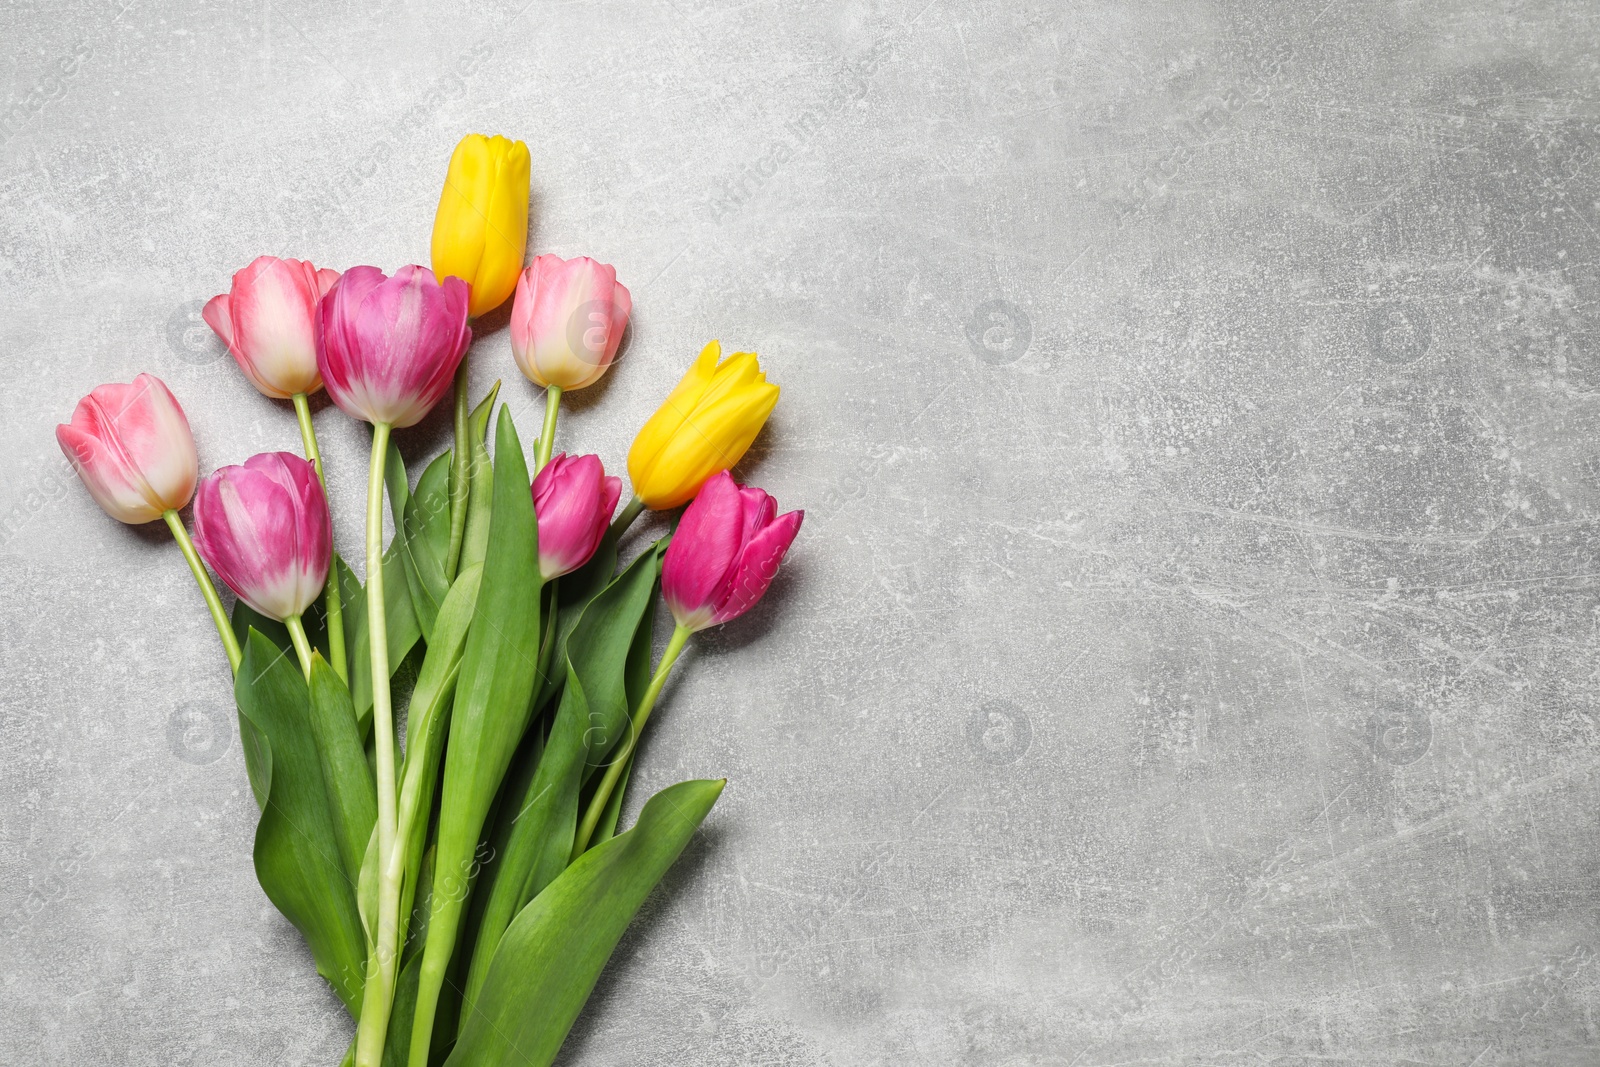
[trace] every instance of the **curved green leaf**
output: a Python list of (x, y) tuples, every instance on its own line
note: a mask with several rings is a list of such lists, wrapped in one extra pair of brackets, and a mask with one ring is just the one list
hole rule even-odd
[(400, 774), (403, 790), (414, 785), (415, 796), (401, 798), (414, 808), (407, 849), (406, 879), (402, 893), (399, 938), (406, 940), (413, 901), (416, 893), (454, 694), (479, 591), (482, 566), (463, 568), (443, 601), (434, 630), (435, 641), (430, 644), (408, 710), (406, 751)]
[(298, 665), (258, 631), (250, 630), (234, 691), (241, 715), (269, 742), (272, 756), (265, 802), (253, 845), (257, 877), (269, 899), (302, 933), (322, 974), (354, 1016), (359, 1009), (366, 951), (352, 883), (341, 860), (339, 837), (330, 807), (311, 719), (309, 694)]
[(568, 679), (535, 774), (520, 801), (479, 930), (465, 995), (469, 1006), (486, 978), (496, 943), (519, 910), (568, 866), (579, 813), (580, 792), (587, 768), (598, 762), (623, 736), (629, 722), (626, 669), (642, 619), (652, 605), (661, 551), (659, 544), (646, 551), (603, 592), (592, 600), (573, 632), (568, 661)]
[(451, 452), (447, 450), (425, 469), (405, 506), (402, 528), (404, 536), (400, 538), (413, 608), (423, 640), (431, 640), (435, 620), (450, 584), (444, 572), (449, 539), (448, 486)]
[(499, 387), (498, 381), (488, 396), (471, 415), (467, 467), (469, 490), (466, 521), (460, 564), (462, 568), (483, 562), (488, 551), (494, 491), (493, 465), (485, 445), (485, 434), (488, 416)]
[(343, 682), (318, 652), (313, 654), (310, 690), (310, 725), (319, 756), (323, 779), (341, 857), (348, 878), (354, 882), (360, 874), (365, 851), (376, 821), (376, 791), (356, 722), (353, 707)]
[(508, 410), (500, 409), (493, 477), (493, 501), (480, 589), (461, 664), (445, 754), (435, 882), (417, 1004), (416, 1025), (421, 1033), (432, 1034), (436, 1000), (452, 955), (470, 882), (462, 874), (470, 867), (490, 807), (513, 754), (528, 725), (541, 636), (538, 604), (542, 585), (538, 561), (537, 528), (524, 455)]
[(548, 1067), (584, 1005), (613, 949), (647, 895), (670, 867), (713, 806), (725, 784), (724, 780), (682, 782), (655, 795), (645, 806), (635, 827), (585, 853), (521, 912), (503, 937), (486, 982), (445, 1067)]
[[(371, 672), (365, 588), (342, 560), (335, 556), (340, 575), (343, 594), (343, 618), (347, 635), (349, 682), (349, 690), (363, 739), (370, 734), (372, 699)], [(383, 555), (385, 611), (391, 673), (398, 671), (421, 636), (420, 628), (413, 610), (408, 582), (400, 546), (392, 542)]]

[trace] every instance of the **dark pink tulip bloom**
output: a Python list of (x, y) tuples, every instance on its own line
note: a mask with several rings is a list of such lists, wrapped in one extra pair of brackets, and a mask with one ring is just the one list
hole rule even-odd
[(533, 481), (532, 490), (538, 526), (540, 569), (545, 581), (576, 570), (592, 557), (605, 533), (621, 492), (620, 478), (606, 476), (601, 461), (594, 455), (570, 456), (559, 452), (543, 467)]
[(662, 572), (662, 593), (679, 625), (693, 631), (724, 623), (750, 610), (766, 591), (803, 521), (802, 510), (775, 517), (776, 500), (760, 488), (738, 486), (726, 471), (709, 478), (685, 512), (666, 552)]
[(468, 317), (469, 288), (460, 278), (448, 277), (439, 285), (430, 269), (406, 265), (389, 279), (373, 266), (358, 266), (347, 271), (332, 286), (319, 304), (316, 334), (318, 366), (331, 400), (347, 413), (367, 421), (402, 428), (418, 423), (449, 391), (454, 374), (471, 340)]
[(77, 404), (70, 423), (56, 426), (57, 441), (95, 501), (112, 517), (128, 524), (142, 524), (161, 517), (165, 511), (182, 509), (193, 495), (198, 471), (198, 458), (190, 428), (181, 407), (163, 382), (149, 374), (139, 374), (131, 384), (106, 384), (97, 387)]
[(277, 452), (253, 456), (242, 465), (224, 467), (207, 476), (201, 483), (194, 501), (193, 539), (201, 556), (239, 597), (257, 612), (280, 621), (303, 613), (321, 592), (327, 576), (331, 547), (330, 519), (326, 499), (312, 464), (293, 453)]
[(315, 318), (319, 302), (340, 275), (337, 271), (316, 268), (309, 262), (261, 256), (233, 275), (230, 292), (212, 298), (204, 307), (203, 318), (226, 344), (242, 370), (263, 395), (280, 399), (315, 392), (323, 386), (316, 361)]

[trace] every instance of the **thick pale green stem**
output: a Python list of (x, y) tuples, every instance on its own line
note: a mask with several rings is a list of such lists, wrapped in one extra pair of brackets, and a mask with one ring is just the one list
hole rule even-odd
[(633, 716), (631, 730), (620, 749), (613, 754), (604, 776), (592, 796), (576, 835), (571, 860), (575, 861), (586, 849), (614, 788), (626, 768), (668, 675), (693, 631), (681, 625), (676, 626), (657, 668)]
[(292, 615), (284, 618), (284, 624), (288, 630), (305, 678), (309, 682), (311, 677), (312, 669), (312, 650), (302, 623), (301, 617), (297, 615)]
[(213, 583), (176, 511), (169, 509), (163, 513), (163, 517), (184, 555), (209, 609), (228, 658), (231, 670), (236, 674), (242, 659), (241, 648)]
[[(330, 664), (341, 679), (348, 681), (346, 644), (342, 618), (342, 599), (337, 565), (333, 562), (332, 529), (330, 522), (330, 565), (324, 591), (325, 610)], [(300, 392), (292, 397), (306, 455), (313, 464), (331, 512), (331, 498), (328, 494), (323, 465), (314, 429), (311, 421), (308, 397)]]
[(468, 355), (463, 355), (454, 379), (454, 444), (449, 485), (450, 533), (445, 571), (446, 580), (453, 580), (458, 570), (466, 526), (469, 489), (469, 446)]
[(555, 432), (562, 389), (556, 386), (548, 386), (546, 394), (546, 410), (540, 437), (536, 445), (534, 472), (535, 476), (548, 462), (553, 452)]
[[(374, 425), (367, 505), (366, 569), (367, 608), (373, 700), (373, 736), (376, 760), (377, 824), (379, 870), (386, 874), (393, 868), (397, 842), (394, 727), (391, 702), (382, 565), (384, 476), (391, 426), (380, 423)], [(397, 956), (393, 946), (398, 925), (398, 892), (385, 892), (386, 886), (380, 886), (377, 936), (370, 954), (357, 1037), (356, 1067), (381, 1067), (393, 995)]]
[(636, 495), (631, 498), (622, 511), (612, 523), (610, 527), (610, 532), (613, 537), (619, 538), (631, 525), (641, 513), (645, 506), (643, 501)]

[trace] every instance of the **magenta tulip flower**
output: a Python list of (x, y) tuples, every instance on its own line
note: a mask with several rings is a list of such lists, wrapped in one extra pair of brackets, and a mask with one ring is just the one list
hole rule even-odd
[(469, 293), (468, 284), (453, 276), (438, 284), (431, 270), (418, 266), (404, 266), (391, 278), (372, 266), (353, 267), (336, 281), (319, 303), (316, 333), (318, 367), (330, 397), (344, 412), (372, 423), (402, 428), (416, 424), (442, 399), (472, 338), (467, 321)]
[(140, 374), (129, 384), (106, 384), (97, 387), (77, 404), (70, 423), (57, 425), (57, 441), (97, 504), (112, 517), (127, 524), (144, 524), (185, 506), (193, 494), (199, 467), (196, 448), (185, 414), (165, 384), (150, 374)]
[(696, 631), (724, 623), (750, 610), (766, 591), (803, 521), (803, 510), (775, 516), (776, 500), (760, 488), (738, 486), (726, 471), (708, 480), (687, 508), (667, 550), (662, 564), (662, 592), (678, 625), (686, 630)]
[(685, 511), (662, 562), (662, 592), (677, 624), (631, 718), (631, 727), (594, 790), (577, 828), (572, 855), (576, 858), (588, 847), (603, 812), (627, 767), (670, 672), (693, 632), (732, 620), (752, 608), (765, 593), (804, 519), (802, 510), (776, 516), (776, 500), (759, 488), (738, 486), (725, 470), (706, 481)]
[(322, 591), (330, 564), (330, 521), (327, 503), (312, 464), (292, 453), (276, 452), (253, 456), (242, 465), (222, 467), (202, 480), (195, 498), (193, 539), (202, 557), (240, 599), (261, 614), (280, 621), (300, 616)]
[(615, 358), (631, 312), (631, 297), (627, 288), (617, 282), (615, 268), (584, 256), (565, 261), (555, 255), (540, 255), (522, 273), (517, 284), (510, 325), (513, 354), (523, 374), (538, 385), (565, 391), (586, 387), (600, 379)]
[(545, 582), (576, 570), (592, 557), (605, 533), (621, 493), (621, 478), (606, 476), (599, 458), (593, 455), (573, 456), (558, 453), (539, 472), (531, 484), (537, 520), (540, 569)]
[(315, 268), (310, 262), (261, 256), (232, 276), (231, 292), (211, 298), (202, 312), (205, 321), (224, 342), (244, 373), (264, 395), (279, 399), (311, 394), (323, 386), (317, 362), (315, 319), (319, 302), (339, 277), (338, 271)]

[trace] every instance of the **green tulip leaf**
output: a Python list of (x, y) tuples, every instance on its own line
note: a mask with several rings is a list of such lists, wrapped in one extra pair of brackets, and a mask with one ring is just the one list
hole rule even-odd
[(685, 781), (651, 797), (634, 828), (584, 853), (520, 913), (502, 938), (482, 991), (470, 1013), (445, 1067), (547, 1067), (554, 1059), (621, 936), (647, 896), (683, 850), (718, 798), (724, 781)]
[(384, 481), (390, 504), (393, 524), (397, 531), (403, 529), (403, 518), (410, 496), (409, 478), (396, 439), (391, 435), (388, 440), (385, 462)]
[(472, 411), (469, 416), (469, 431), (471, 438), (481, 442), (486, 442), (488, 425), (495, 401), (502, 384), (500, 380), (495, 380), (484, 398)]
[[(363, 739), (370, 734), (372, 702), (371, 665), (365, 590), (349, 568), (336, 556), (341, 575), (341, 588), (344, 592), (343, 613), (348, 649), (349, 689)], [(422, 635), (412, 605), (408, 582), (400, 547), (392, 542), (383, 557), (384, 596), (391, 675), (404, 665), (408, 655)]]
[(570, 574), (562, 576), (558, 584), (558, 609), (555, 622), (555, 642), (551, 663), (558, 666), (550, 671), (536, 699), (536, 706), (542, 706), (553, 697), (565, 680), (565, 671), (558, 667), (565, 662), (567, 647), (571, 634), (589, 603), (611, 583), (616, 571), (620, 533), (608, 528), (594, 554), (586, 564)]
[(424, 640), (431, 641), (435, 620), (450, 584), (444, 572), (449, 539), (448, 484), (451, 454), (448, 450), (426, 467), (406, 505), (403, 525), (404, 537), (400, 539), (414, 611)]
[(624, 674), (643, 617), (649, 610), (659, 571), (660, 545), (648, 549), (603, 592), (591, 602), (573, 632), (567, 669), (568, 678), (536, 771), (518, 802), (513, 829), (500, 860), (479, 930), (466, 989), (466, 1003), (471, 1005), (484, 981), (498, 941), (519, 910), (562, 872), (570, 859), (579, 815), (580, 791), (588, 769), (624, 736), (630, 717)]
[[(270, 744), (267, 738), (241, 710), (238, 715), (242, 748), (247, 774), (258, 808), (265, 806), (271, 777), (272, 759)], [(256, 612), (241, 600), (236, 600), (231, 616), (231, 624), (242, 649), (248, 646), (250, 632), (252, 628), (272, 642), (280, 654), (290, 657), (295, 656), (287, 629), (280, 623)]]
[(271, 751), (270, 774), (254, 847), (255, 872), (266, 895), (303, 935), (320, 972), (354, 1016), (359, 1009), (366, 951), (352, 883), (343, 863), (336, 819), (330, 805), (312, 719), (310, 696), (298, 665), (258, 631), (250, 631), (234, 689), (240, 713), (266, 739)]
[(416, 811), (407, 845), (406, 879), (402, 889), (399, 937), (405, 939), (417, 888), (450, 716), (469, 629), (473, 618), (483, 571), (480, 565), (461, 570), (442, 603), (435, 626), (435, 641), (429, 645), (408, 709), (406, 753), (398, 777), (403, 784), (414, 774), (417, 784)]
[(499, 388), (497, 381), (485, 400), (474, 410), (469, 419), (468, 456), (467, 468), (469, 489), (466, 522), (460, 566), (464, 568), (483, 561), (487, 552), (494, 492), (493, 467), (485, 443), (488, 417)]
[(339, 852), (347, 875), (353, 883), (358, 877), (376, 819), (376, 792), (348, 692), (343, 682), (319, 653), (313, 653), (310, 689), (311, 729), (319, 756), (329, 809), (333, 817)]
[(631, 752), (628, 756), (622, 772), (610, 796), (593, 833), (589, 849), (615, 836), (625, 793), (629, 781), (636, 752)]
[(492, 506), (480, 587), (463, 654), (450, 721), (442, 781), (442, 803), (436, 842), (437, 868), (419, 991), (416, 1025), (423, 1033), (432, 1033), (438, 995), (459, 934), (460, 917), (471, 886), (463, 874), (471, 865), (491, 806), (512, 757), (529, 723), (541, 632), (539, 621), (541, 579), (538, 561), (537, 529), (524, 454), (509, 412), (502, 407), (497, 424)]

